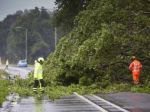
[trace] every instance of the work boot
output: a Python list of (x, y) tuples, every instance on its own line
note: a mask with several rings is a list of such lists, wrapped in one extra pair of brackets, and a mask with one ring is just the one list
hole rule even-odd
[(33, 88), (33, 92), (37, 92), (37, 88)]
[(40, 88), (40, 92), (42, 93), (46, 92), (44, 90), (44, 88)]

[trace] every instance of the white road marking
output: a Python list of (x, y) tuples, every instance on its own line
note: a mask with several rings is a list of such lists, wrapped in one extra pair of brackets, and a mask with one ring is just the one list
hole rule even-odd
[(117, 105), (114, 104), (106, 100), (105, 100), (102, 98), (95, 95), (93, 95), (95, 98), (100, 100), (116, 108), (124, 112), (129, 112), (129, 111), (122, 108)]
[(75, 92), (74, 93), (75, 95), (87, 102), (92, 105), (96, 108), (102, 112), (108, 112), (108, 111), (97, 105), (84, 97)]

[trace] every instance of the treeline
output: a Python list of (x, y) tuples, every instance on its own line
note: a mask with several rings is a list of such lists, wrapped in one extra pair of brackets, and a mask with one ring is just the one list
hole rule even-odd
[[(88, 0), (90, 1), (83, 0), (85, 4), (80, 6), (84, 7), (80, 9), (78, 13), (74, 13), (75, 15), (71, 16), (72, 20), (69, 21), (72, 26), (71, 32), (60, 40), (54, 53), (50, 54), (47, 61), (45, 65), (45, 78), (49, 84), (55, 84), (66, 85), (75, 84), (88, 85), (95, 84), (104, 87), (113, 83), (120, 83), (124, 82), (131, 83), (132, 77), (128, 69), (128, 64), (129, 66), (131, 56), (133, 55), (137, 56), (142, 63), (143, 64), (143, 68), (141, 76), (141, 82), (145, 84), (150, 84), (150, 43), (150, 19), (149, 0), (93, 0)], [(59, 17), (63, 20), (69, 20), (65, 17), (68, 17), (65, 12), (69, 11), (72, 15), (72, 11), (68, 5), (71, 4), (75, 7), (77, 2), (79, 5), (81, 0), (75, 2), (74, 0), (57, 0), (61, 7), (58, 11)], [(73, 9), (76, 10), (76, 8)]]
[(26, 36), (25, 38), (26, 33), (26, 29), (28, 30), (27, 34), (28, 50), (28, 60), (29, 62), (33, 62), (34, 59), (40, 56), (42, 56), (46, 57), (49, 53), (54, 51), (55, 46), (54, 31), (53, 16), (54, 14), (46, 9), (42, 8), (39, 8), (35, 7), (35, 9), (22, 11), (18, 11), (14, 14), (13, 15), (9, 15), (1, 22), (0, 23), (0, 49), (1, 47), (0, 54), (0, 58), (1, 56), (3, 60), (9, 59), (13, 63), (19, 60), (20, 59), (25, 59), (25, 54)]

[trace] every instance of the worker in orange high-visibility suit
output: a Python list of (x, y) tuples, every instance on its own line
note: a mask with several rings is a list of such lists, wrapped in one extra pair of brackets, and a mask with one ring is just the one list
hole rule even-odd
[(129, 67), (129, 68), (132, 72), (133, 80), (135, 85), (139, 84), (139, 79), (142, 67), (142, 65), (140, 61), (138, 60), (137, 59), (135, 56), (132, 56), (132, 61)]

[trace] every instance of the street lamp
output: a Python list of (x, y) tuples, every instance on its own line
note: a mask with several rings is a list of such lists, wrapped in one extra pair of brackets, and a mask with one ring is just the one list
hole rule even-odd
[(26, 50), (25, 54), (25, 58), (27, 62), (28, 57), (27, 52), (28, 54), (28, 43), (27, 39), (28, 29), (24, 27), (19, 26), (14, 28), (19, 29), (25, 29), (25, 33), (26, 41), (25, 50), (26, 48), (25, 52)]
[[(58, 30), (56, 26), (54, 29), (54, 36), (55, 48), (56, 49), (57, 42), (58, 38), (58, 33), (57, 35)], [(48, 13), (48, 11), (51, 12), (55, 10), (57, 9), (50, 9), (44, 8), (39, 8), (42, 12), (42, 9), (45, 10), (47, 10)]]

